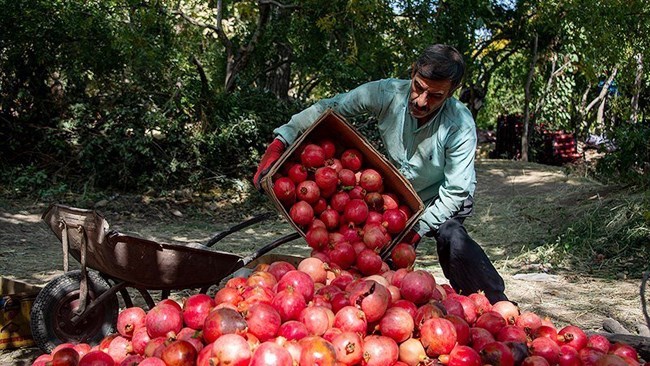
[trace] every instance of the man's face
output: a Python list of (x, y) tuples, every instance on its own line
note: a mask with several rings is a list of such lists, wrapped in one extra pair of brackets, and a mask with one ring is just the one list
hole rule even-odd
[(412, 116), (420, 120), (428, 119), (432, 114), (438, 110), (453, 91), (451, 80), (435, 80), (427, 79), (415, 73), (412, 80), (409, 102), (409, 110)]

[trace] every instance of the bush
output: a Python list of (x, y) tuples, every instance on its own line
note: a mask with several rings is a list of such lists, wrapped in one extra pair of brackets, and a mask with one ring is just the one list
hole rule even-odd
[(616, 148), (608, 153), (597, 163), (596, 172), (601, 179), (618, 183), (628, 184), (646, 188), (650, 187), (650, 146), (647, 141), (650, 141), (650, 125), (641, 123), (633, 124), (626, 123), (613, 130), (612, 140)]

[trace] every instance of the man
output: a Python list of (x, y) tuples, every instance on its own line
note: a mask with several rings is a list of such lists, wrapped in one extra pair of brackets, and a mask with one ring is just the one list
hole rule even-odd
[(433, 45), (428, 47), (413, 65), (411, 80), (386, 79), (367, 83), (353, 90), (319, 102), (292, 117), (288, 123), (274, 130), (277, 137), (269, 146), (254, 177), (254, 182), (258, 190), (261, 179), (286, 148), (327, 109), (331, 108), (345, 117), (367, 114), (377, 117), (379, 130), (389, 159), (410, 182), (427, 207), (410, 234), (412, 244), (416, 246), (423, 235), (435, 237), (440, 264), (452, 287), (464, 294), (483, 291), (492, 303), (506, 299), (503, 281), (480, 246), (470, 237), (462, 224), (465, 218), (471, 214), (476, 181), (474, 163), (477, 136), (474, 121), (468, 109), (451, 95), (460, 85), (465, 69), (464, 61), (458, 51), (447, 45)]

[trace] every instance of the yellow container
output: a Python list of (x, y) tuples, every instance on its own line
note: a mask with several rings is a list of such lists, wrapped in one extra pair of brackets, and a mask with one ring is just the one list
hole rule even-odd
[(0, 277), (0, 350), (34, 346), (30, 326), (30, 314), (33, 302), (41, 287), (34, 286), (23, 282)]

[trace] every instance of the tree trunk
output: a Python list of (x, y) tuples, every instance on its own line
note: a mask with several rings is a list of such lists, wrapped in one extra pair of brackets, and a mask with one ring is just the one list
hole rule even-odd
[(266, 89), (273, 93), (278, 99), (287, 100), (290, 86), (291, 68), (291, 61), (293, 52), (289, 45), (281, 44), (278, 47), (279, 61), (275, 64), (268, 67), (263, 77), (265, 77), (265, 81), (264, 81)]
[(631, 123), (637, 123), (639, 111), (639, 97), (641, 89), (642, 78), (643, 70), (643, 65), (642, 54), (640, 53), (636, 55), (637, 66), (635, 80), (633, 90), (633, 94), (631, 102), (631, 115), (630, 119)]
[(531, 85), (534, 74), (538, 56), (537, 50), (538, 44), (538, 36), (536, 33), (535, 35), (532, 53), (532, 58), (530, 67), (525, 86), (525, 93), (524, 116), (522, 137), (521, 144), (521, 161), (528, 162), (529, 136), (530, 110), (531, 94)]

